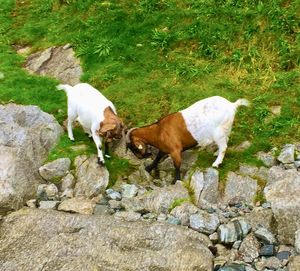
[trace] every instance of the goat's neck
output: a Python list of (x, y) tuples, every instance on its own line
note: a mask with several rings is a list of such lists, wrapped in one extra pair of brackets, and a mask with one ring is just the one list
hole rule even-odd
[(158, 128), (157, 124), (153, 124), (145, 127), (142, 127), (136, 130), (134, 134), (141, 139), (142, 139), (145, 144), (149, 144), (155, 147), (157, 147), (158, 132)]

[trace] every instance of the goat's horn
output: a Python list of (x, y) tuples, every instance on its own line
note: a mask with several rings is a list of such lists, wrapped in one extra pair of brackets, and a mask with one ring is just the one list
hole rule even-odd
[(133, 130), (137, 128), (131, 128), (131, 130), (130, 128), (126, 134), (126, 143), (130, 143), (130, 135)]

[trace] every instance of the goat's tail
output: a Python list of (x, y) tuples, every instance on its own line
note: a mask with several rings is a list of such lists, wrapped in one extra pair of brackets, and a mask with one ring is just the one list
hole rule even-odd
[(67, 84), (60, 84), (55, 87), (59, 90), (63, 90), (68, 96), (68, 92), (73, 90), (73, 87)]
[(233, 103), (237, 109), (239, 106), (245, 106), (249, 107), (250, 106), (250, 102), (246, 99), (238, 99), (237, 101)]

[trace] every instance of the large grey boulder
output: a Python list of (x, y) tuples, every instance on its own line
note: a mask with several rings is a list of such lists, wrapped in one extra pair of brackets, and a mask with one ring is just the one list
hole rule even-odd
[(31, 73), (50, 76), (55, 78), (61, 82), (69, 84), (74, 85), (80, 82), (80, 78), (83, 72), (82, 71), (79, 60), (75, 58), (73, 49), (66, 45), (64, 46), (56, 47), (52, 47), (42, 51), (33, 54), (29, 56), (25, 64), (25, 68)]
[(197, 168), (191, 177), (190, 184), (194, 192), (195, 202), (197, 206), (202, 207), (208, 207), (213, 204), (217, 203), (219, 199), (219, 193), (218, 189), (219, 175), (217, 170), (212, 168), (208, 168), (205, 172), (202, 172), (198, 169)]
[(281, 162), (285, 164), (288, 163), (293, 163), (295, 159), (295, 145), (291, 144), (286, 144), (281, 151), (281, 152), (277, 159)]
[(123, 198), (121, 202), (124, 208), (129, 211), (134, 211), (143, 213), (144, 212), (151, 212), (159, 214), (160, 213), (168, 213), (169, 209), (175, 201), (179, 200), (188, 199), (189, 195), (187, 189), (183, 186), (181, 181), (177, 181), (175, 185), (172, 185), (160, 188), (158, 187), (153, 190), (146, 193), (130, 199)]
[(4, 213), (10, 210), (15, 210), (21, 207), (28, 199), (33, 197), (39, 184), (42, 180), (38, 172), (39, 167), (46, 158), (49, 151), (57, 142), (62, 133), (62, 129), (54, 117), (42, 111), (36, 106), (25, 106), (13, 104), (0, 105), (0, 213)]
[(228, 174), (225, 191), (224, 194), (224, 200), (227, 204), (231, 199), (238, 198), (248, 203), (253, 204), (254, 202), (258, 187), (257, 182), (256, 180), (250, 177), (246, 176), (239, 175), (233, 172), (229, 172)]
[(50, 210), (33, 209), (27, 208), (11, 214), (5, 218), (0, 227), (0, 262), (1, 270), (10, 271), (22, 271), (26, 270), (37, 271), (42, 269), (54, 271), (61, 270), (65, 271), (84, 270), (88, 271), (101, 270), (134, 270), (138, 271), (157, 270), (181, 270), (190, 271), (194, 270), (203, 271), (212, 270), (212, 254), (206, 246), (206, 242), (202, 235), (189, 229), (159, 222), (149, 223), (143, 221), (129, 222), (105, 215), (92, 216), (72, 214)]
[(271, 207), (275, 217), (277, 224), (277, 228), (278, 238), (279, 242), (286, 244), (294, 244), (295, 233), (300, 226), (300, 171), (296, 174), (291, 175), (288, 173), (280, 180), (279, 180), (271, 185), (268, 185), (264, 190), (267, 201), (271, 203)]
[(53, 161), (47, 163), (38, 169), (40, 174), (45, 180), (53, 182), (57, 181), (66, 175), (70, 169), (71, 161), (69, 158), (60, 158)]
[(109, 173), (106, 167), (101, 167), (97, 162), (97, 156), (93, 155), (89, 157), (85, 155), (75, 157), (74, 165), (75, 163), (75, 168), (77, 181), (74, 190), (76, 196), (83, 196), (88, 198), (92, 198), (97, 196), (102, 193), (104, 193), (109, 181)]

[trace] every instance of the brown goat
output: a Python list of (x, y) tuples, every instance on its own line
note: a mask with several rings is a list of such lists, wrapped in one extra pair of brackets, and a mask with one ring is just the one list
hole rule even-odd
[(206, 146), (213, 143), (217, 144), (218, 148), (217, 158), (214, 162), (212, 166), (217, 167), (222, 163), (227, 147), (227, 143), (234, 119), (235, 113), (238, 107), (242, 105), (248, 106), (249, 102), (245, 99), (239, 99), (233, 103), (222, 97), (215, 96), (198, 101), (187, 108), (176, 113), (171, 114), (163, 118), (157, 122), (151, 125), (139, 128), (133, 128), (127, 133), (126, 140), (127, 147), (139, 158), (147, 157), (149, 154), (147, 145), (151, 145), (159, 149), (157, 156), (151, 165), (146, 168), (148, 172), (157, 167), (159, 161), (164, 155), (169, 154), (173, 160), (175, 168), (175, 181), (180, 179), (181, 152), (192, 147), (197, 145), (202, 146)]

